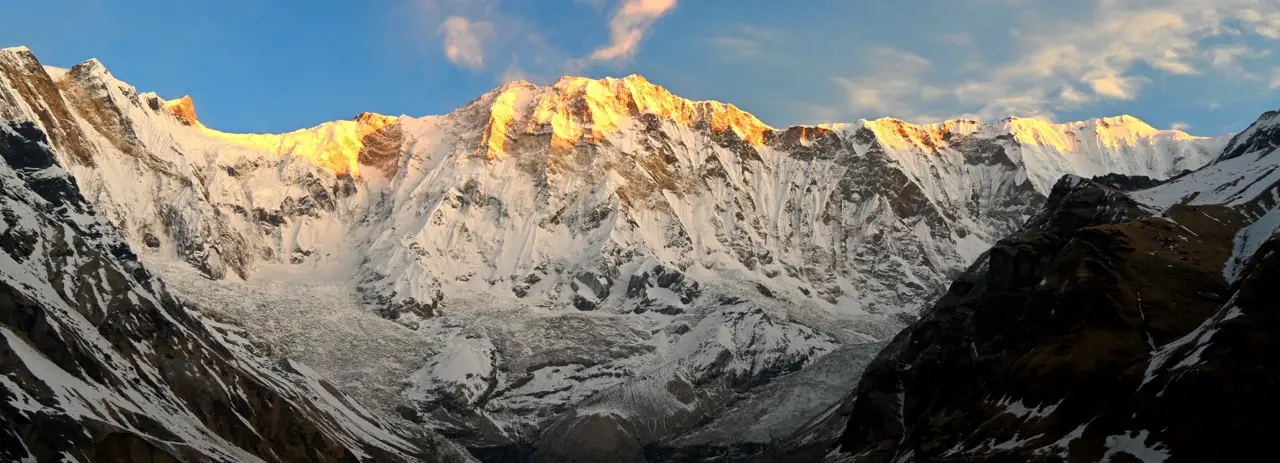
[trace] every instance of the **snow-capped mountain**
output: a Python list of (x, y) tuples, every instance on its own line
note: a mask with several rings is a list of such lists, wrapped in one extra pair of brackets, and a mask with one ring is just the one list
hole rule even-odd
[(317, 373), (296, 361), (268, 362), (245, 337), (245, 330), (190, 311), (146, 270), (112, 224), (100, 217), (50, 151), (49, 139), (32, 122), (0, 122), (0, 320), (0, 459), (7, 461), (295, 461), (299, 459), (358, 461), (469, 461), (465, 452), (437, 435), (393, 425), (332, 386)]
[(827, 455), (828, 461), (1213, 461), (1274, 460), (1278, 454), (1267, 438), (1275, 434), (1274, 411), (1280, 406), (1270, 386), (1279, 383), (1275, 361), (1280, 242), (1280, 112), (1270, 112), (1231, 140), (1212, 164), (1159, 185), (1131, 188), (1117, 178), (1088, 180), (1069, 175), (1058, 182), (1045, 206), (1024, 228), (985, 253), (919, 321), (899, 334), (868, 367), (852, 397), (839, 445)]
[(367, 114), (285, 134), (228, 134), (202, 125), (191, 98), (165, 100), (118, 81), (95, 59), (66, 70), (41, 67), (26, 49), (0, 51), (0, 119), (30, 121), (42, 131), (86, 196), (179, 296), (245, 325), (250, 335), (273, 346), (274, 355), (299, 359), (379, 409), (444, 431), (481, 454), (571, 458), (566, 452), (604, 451), (588, 441), (613, 442), (619, 458), (638, 458), (640, 447), (689, 432), (774, 378), (800, 370), (841, 346), (886, 340), (984, 250), (1024, 223), (1063, 174), (1089, 176), (1114, 173), (1164, 179), (1212, 161), (1228, 140), (1157, 130), (1130, 116), (1061, 124), (1014, 117), (994, 124), (960, 120), (919, 126), (892, 119), (776, 130), (732, 105), (684, 100), (636, 75), (618, 79), (564, 78), (550, 86), (509, 83), (446, 115), (419, 117)]

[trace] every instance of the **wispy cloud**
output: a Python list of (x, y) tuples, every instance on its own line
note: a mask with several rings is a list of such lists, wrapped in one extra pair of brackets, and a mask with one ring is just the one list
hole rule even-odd
[(449, 62), (458, 67), (492, 75), (496, 83), (518, 80), (528, 80), (545, 84), (563, 75), (574, 73), (582, 68), (567, 53), (546, 41), (536, 26), (522, 18), (505, 12), (499, 0), (416, 0), (416, 24), (420, 27), (432, 27), (437, 33), (431, 37), (434, 49), (440, 51)]
[(589, 57), (591, 61), (616, 61), (628, 59), (637, 53), (645, 35), (657, 20), (671, 11), (676, 7), (677, 0), (624, 0), (615, 11), (610, 21), (611, 42), (607, 45), (601, 47), (594, 50)]
[(1271, 50), (1256, 50), (1246, 45), (1237, 44), (1233, 45), (1210, 47), (1206, 52), (1212, 66), (1231, 75), (1249, 79), (1259, 78), (1254, 74), (1247, 71), (1244, 66), (1245, 61), (1264, 58), (1270, 55)]
[(720, 59), (730, 62), (742, 62), (758, 60), (766, 56), (769, 44), (776, 41), (779, 37), (780, 33), (774, 30), (746, 24), (738, 24), (733, 27), (732, 33), (713, 37), (709, 42), (716, 50)]
[(460, 16), (450, 16), (444, 20), (439, 29), (444, 38), (443, 43), (445, 55), (450, 62), (463, 67), (474, 69), (481, 69), (485, 67), (484, 50), (484, 42), (492, 36), (494, 30), (493, 24), (487, 21), (472, 21)]
[(1176, 121), (1171, 124), (1170, 128), (1173, 130), (1184, 131), (1184, 132), (1189, 130), (1193, 127), (1191, 125), (1185, 122), (1180, 121)]
[[(505, 12), (501, 0), (415, 0), (419, 18), (415, 22), (436, 29), (437, 45), (449, 62), (461, 68), (490, 73), (499, 82), (521, 79), (541, 83), (548, 83), (563, 75), (581, 74), (588, 67), (607, 64), (621, 65), (636, 54), (655, 22), (675, 9), (678, 0), (621, 0), (608, 16), (610, 42), (595, 48), (585, 57), (575, 58), (560, 45), (547, 42), (537, 26), (525, 18)], [(578, 4), (585, 5), (602, 12), (610, 0), (572, 0)]]
[[(978, 67), (971, 60), (961, 69), (935, 69), (920, 64), (929, 62), (907, 51), (888, 57), (882, 49), (871, 50), (869, 70), (859, 75), (834, 79), (846, 95), (852, 113), (881, 112), (916, 114), (941, 111), (956, 114), (975, 113), (989, 119), (1013, 115), (1048, 115), (1102, 102), (1134, 100), (1161, 75), (1196, 75), (1211, 67), (1233, 79), (1256, 79), (1245, 64), (1270, 53), (1240, 43), (1244, 38), (1280, 39), (1280, 3), (1249, 0), (1094, 0), (1087, 14), (1069, 18), (1052, 12), (1063, 5), (1020, 1), (1006, 6), (1021, 9), (1019, 27), (1008, 32), (1012, 54), (990, 57)], [(962, 47), (964, 41), (955, 35), (941, 39)], [(884, 70), (883, 63), (898, 63), (899, 69), (891, 73)], [(934, 91), (918, 91), (930, 85), (945, 89), (943, 96)]]
[(913, 106), (918, 102), (932, 101), (947, 95), (946, 89), (924, 83), (927, 75), (933, 69), (933, 63), (924, 57), (905, 51), (877, 44), (869, 49), (862, 64), (865, 68), (874, 70), (871, 74), (855, 77), (836, 77), (832, 80), (845, 91), (848, 107), (856, 113), (869, 117), (892, 116), (909, 120), (923, 120), (931, 118), (932, 114), (922, 114), (914, 110), (902, 110)]

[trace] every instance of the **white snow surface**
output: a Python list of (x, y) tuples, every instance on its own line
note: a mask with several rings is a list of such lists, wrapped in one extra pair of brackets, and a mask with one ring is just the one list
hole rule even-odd
[[(27, 418), (66, 419), (72, 423), (93, 424), (127, 431), (174, 455), (220, 461), (263, 461), (216, 434), (175, 388), (174, 382), (194, 378), (209, 381), (205, 386), (209, 393), (237, 397), (232, 403), (249, 404), (262, 398), (248, 396), (253, 383), (278, 396), (278, 407), (294, 408), (300, 422), (312, 422), (324, 435), (359, 458), (375, 447), (396, 456), (415, 451), (415, 445), (403, 439), (380, 417), (369, 413), (347, 396), (332, 392), (315, 372), (295, 362), (285, 370), (266, 362), (244, 338), (242, 329), (208, 320), (168, 301), (161, 282), (150, 279), (134, 260), (120, 257), (124, 238), (76, 194), (70, 175), (58, 165), (38, 168), (14, 166), (0, 162), (0, 236), (31, 238), (29, 248), (7, 246), (0, 254), (0, 282), (35, 306), (24, 307), (44, 327), (40, 344), (29, 333), (0, 325), (0, 342), (15, 360), (0, 377), (8, 405)], [(181, 368), (166, 364), (159, 348), (169, 349), (168, 360), (175, 352), (193, 352)], [(267, 421), (248, 422), (238, 410), (232, 410), (250, 432), (265, 436)], [(0, 136), (24, 137), (10, 128), (10, 121), (0, 120)], [(67, 461), (78, 461), (83, 456), (78, 449), (67, 447)], [(155, 339), (166, 339), (176, 345), (157, 346)], [(30, 448), (24, 436), (15, 435), (20, 445)], [(60, 352), (53, 360), (44, 351)], [(238, 380), (224, 384), (223, 376)], [(248, 410), (252, 413), (266, 413), (270, 410)]]
[[(1112, 172), (1163, 177), (1210, 161), (1225, 141), (1154, 129), (1131, 116), (1052, 125), (1033, 119), (1010, 119), (997, 124), (956, 121), (918, 126), (890, 119), (832, 126), (843, 143), (812, 159), (781, 143), (765, 143), (758, 133), (785, 134), (728, 105), (682, 100), (638, 77), (595, 80), (567, 78), (548, 88), (512, 83), (446, 116), (395, 118), (394, 162), (387, 172), (348, 161), (362, 147), (360, 122), (339, 121), (283, 135), (235, 135), (184, 124), (164, 110), (170, 103), (117, 81), (100, 63), (91, 60), (60, 78), (78, 90), (66, 105), (87, 120), (97, 120), (89, 100), (119, 113), (129, 136), (103, 132), (101, 124), (82, 124), (95, 149), (93, 166), (67, 163), (85, 191), (142, 251), (152, 236), (156, 253), (197, 265), (216, 278), (266, 273), (283, 264), (301, 272), (346, 275), (372, 300), (424, 303), (479, 294), (507, 303), (525, 299), (567, 303), (578, 299), (627, 310), (629, 278), (659, 264), (698, 280), (739, 280), (763, 283), (793, 300), (807, 299), (842, 314), (887, 314), (918, 309), (918, 297), (936, 293), (987, 246), (1019, 224), (1033, 204), (1004, 203), (1028, 185), (1043, 196), (1061, 174), (1093, 175)], [(859, 187), (877, 173), (861, 171), (879, 163), (919, 190), (905, 198), (897, 191)], [(720, 121), (745, 140), (746, 151), (712, 141)], [(852, 166), (871, 153), (883, 151), (884, 161)], [(654, 290), (654, 302), (675, 302), (670, 294)], [(583, 115), (565, 111), (584, 102), (591, 111)], [(810, 147), (822, 141), (810, 134), (799, 140)], [(900, 205), (923, 200), (922, 212)], [(709, 120), (711, 131), (694, 127)]]
[(1165, 209), (1175, 204), (1232, 206), (1244, 212), (1250, 222), (1236, 234), (1232, 256), (1224, 265), (1224, 276), (1228, 282), (1235, 282), (1247, 261), (1264, 242), (1280, 230), (1280, 165), (1280, 112), (1268, 113), (1234, 138), (1224, 154), (1236, 154), (1218, 160), (1197, 171), (1163, 185), (1133, 194), (1135, 198), (1157, 209)]
[(1166, 446), (1159, 442), (1148, 443), (1149, 437), (1149, 432), (1145, 430), (1135, 431), (1124, 434), (1107, 437), (1105, 443), (1107, 450), (1101, 461), (1112, 461), (1112, 456), (1126, 454), (1137, 459), (1143, 463), (1161, 463), (1171, 456)]
[[(1211, 161), (1227, 140), (1157, 130), (1130, 116), (1061, 124), (1014, 118), (989, 125), (967, 120), (917, 126), (890, 119), (777, 130), (730, 105), (683, 100), (637, 76), (618, 79), (565, 78), (553, 85), (508, 84), (447, 115), (391, 118), (364, 115), (286, 134), (225, 134), (173, 116), (188, 101), (140, 94), (93, 60), (69, 70), (17, 76), (0, 72), (0, 116), (44, 123), (39, 116), (64, 106), (76, 121), (60, 130), (81, 133), (92, 162), (80, 161), (67, 146), (58, 152), (84, 192), (158, 274), (205, 311), (245, 323), (250, 335), (312, 366), (348, 391), (376, 399), (378, 409), (459, 396), (510, 436), (526, 433), (570, 405), (587, 413), (636, 414), (690, 409), (667, 391), (667, 382), (716, 374), (767, 381), (845, 345), (885, 339), (987, 247), (1022, 223), (1060, 176), (1117, 173), (1163, 178)], [(15, 90), (42, 78), (67, 90), (51, 99)], [(2, 51), (0, 60), (34, 60), (22, 51)]]

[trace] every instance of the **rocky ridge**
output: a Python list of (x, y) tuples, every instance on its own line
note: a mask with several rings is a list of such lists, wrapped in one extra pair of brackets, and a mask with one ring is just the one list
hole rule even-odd
[(898, 335), (867, 368), (852, 398), (847, 424), (828, 461), (1211, 461), (1265, 458), (1276, 453), (1265, 438), (1276, 430), (1270, 415), (1278, 406), (1270, 388), (1279, 381), (1268, 333), (1274, 329), (1277, 232), (1280, 228), (1280, 122), (1273, 111), (1233, 138), (1212, 164), (1164, 183), (1129, 190), (1069, 175), (1057, 183), (1046, 205), (1022, 230), (992, 247), (918, 321)]
[(49, 139), (32, 122), (0, 122), (0, 253), (0, 371), (0, 458), (9, 461), (290, 461), (307, 460), (364, 461), (470, 461), (469, 455), (439, 436), (420, 430), (396, 427), (341, 392), (305, 365), (289, 360), (270, 363), (240, 328), (192, 311), (168, 293), (163, 283), (150, 274), (112, 224), (102, 219), (52, 153)]
[[(1114, 172), (1163, 178), (1211, 161), (1226, 141), (1156, 130), (1130, 116), (1056, 125), (1030, 119), (914, 125), (890, 119), (814, 127), (772, 128), (731, 105), (683, 100), (637, 76), (615, 79), (566, 78), (550, 86), (510, 83), (447, 115), (420, 117), (366, 115), (281, 135), (220, 133), (200, 123), (191, 99), (168, 100), (135, 91), (93, 60), (63, 72), (46, 72), (26, 50), (0, 51), (0, 95), (4, 117), (32, 122), (50, 134), (50, 143), (89, 199), (151, 266), (192, 304), (246, 322), (252, 336), (268, 340), (273, 352), (292, 352), (359, 398), (371, 398), (379, 411), (443, 430), (481, 455), (550, 457), (601, 428), (635, 459), (641, 447), (679, 438), (717, 418), (723, 406), (751, 398), (758, 388), (845, 346), (886, 339), (988, 246), (1023, 223), (1061, 174), (1097, 175)], [(396, 340), (342, 344), (322, 336), (285, 336), (299, 323), (316, 332), (346, 333), (349, 327), (320, 314), (301, 317), (266, 302), (250, 307), (245, 294), (306, 281), (348, 295), (309, 303), (372, 312), (386, 319), (367, 328)], [(352, 349), (384, 360), (376, 370), (341, 353)], [(230, 292), (206, 291), (213, 277)]]

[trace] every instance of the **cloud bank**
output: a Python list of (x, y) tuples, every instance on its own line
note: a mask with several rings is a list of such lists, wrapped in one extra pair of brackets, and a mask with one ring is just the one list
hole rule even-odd
[[(1007, 35), (1012, 54), (983, 62), (973, 71), (962, 69), (939, 69), (928, 60), (905, 50), (892, 51), (883, 45), (867, 46), (863, 53), (864, 73), (832, 78), (845, 94), (849, 113), (872, 115), (902, 114), (909, 115), (947, 113), (993, 119), (1015, 114), (1051, 118), (1057, 113), (1109, 101), (1132, 101), (1159, 77), (1197, 75), (1213, 70), (1228, 79), (1262, 80), (1245, 64), (1270, 55), (1270, 50), (1245, 43), (1249, 40), (1280, 40), (1280, 2), (1255, 0), (1094, 0), (1083, 18), (1064, 19), (1054, 10), (1063, 6), (1044, 2), (1020, 2), (1005, 6), (1021, 9), (1020, 19)], [(956, 47), (982, 47), (984, 43), (956, 41)]]

